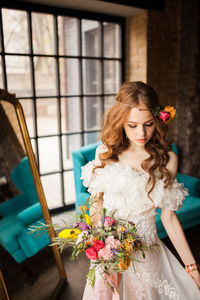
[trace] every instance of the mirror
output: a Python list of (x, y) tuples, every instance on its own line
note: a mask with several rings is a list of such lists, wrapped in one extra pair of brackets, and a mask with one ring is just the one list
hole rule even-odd
[[(0, 89), (0, 182), (0, 245), (19, 263), (34, 255), (38, 250), (46, 247), (50, 242), (49, 238), (51, 239), (55, 237), (55, 232), (52, 230), (46, 237), (41, 239), (43, 244), (38, 243), (36, 248), (34, 244), (35, 238), (27, 234), (28, 227), (39, 220), (45, 220), (46, 223), (50, 223), (51, 219), (40, 178), (35, 158), (31, 144), (28, 132), (22, 107), (19, 101), (16, 99), (15, 94), (9, 94), (7, 91)], [(58, 271), (59, 278), (52, 295), (49, 295), (49, 299), (57, 299), (60, 293), (67, 281), (67, 278), (59, 248), (55, 245), (51, 247)], [(1, 261), (0, 264), (0, 299), (9, 299), (6, 288), (6, 284), (1, 271)], [(29, 238), (32, 239), (29, 246)]]

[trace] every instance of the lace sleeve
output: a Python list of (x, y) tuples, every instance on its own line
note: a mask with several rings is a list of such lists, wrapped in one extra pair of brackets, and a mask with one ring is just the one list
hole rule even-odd
[(100, 192), (104, 192), (105, 183), (104, 178), (104, 170), (103, 168), (99, 168), (94, 171), (94, 175), (92, 172), (95, 165), (94, 162), (95, 162), (94, 160), (89, 162), (84, 166), (80, 168), (82, 169), (81, 177), (80, 177), (83, 181), (83, 185), (88, 188), (88, 192), (92, 194), (98, 193)]
[(183, 183), (179, 183), (175, 177), (170, 190), (167, 186), (166, 190), (164, 187), (164, 180), (158, 180), (157, 185), (157, 189), (156, 187), (155, 192), (154, 201), (155, 207), (164, 208), (174, 211), (179, 210), (182, 206), (185, 199), (185, 196), (189, 196), (189, 192), (187, 188), (185, 188)]

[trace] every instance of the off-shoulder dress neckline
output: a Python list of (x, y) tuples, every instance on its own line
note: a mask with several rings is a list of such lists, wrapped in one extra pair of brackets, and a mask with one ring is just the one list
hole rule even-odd
[[(107, 164), (106, 164), (104, 168), (106, 168), (106, 169), (111, 167), (115, 167), (115, 166), (119, 168), (121, 168), (119, 169), (125, 172), (128, 170), (132, 172), (132, 174), (133, 174), (137, 177), (143, 177), (148, 179), (150, 175), (144, 170), (143, 169), (139, 170), (135, 168), (129, 163), (127, 163), (123, 165), (118, 161), (114, 162), (111, 163)], [(156, 174), (155, 175), (158, 181), (160, 178), (161, 180), (160, 175)], [(94, 159), (93, 162), (95, 161)]]
[(129, 163), (127, 163), (123, 165), (118, 161), (114, 162), (111, 163), (107, 164), (106, 164), (104, 168), (108, 168), (110, 167), (117, 166), (124, 171), (128, 169), (132, 171), (133, 173), (139, 175), (137, 176), (141, 176), (144, 175), (148, 177), (149, 175), (146, 171), (142, 169), (140, 170), (139, 170), (135, 168)]

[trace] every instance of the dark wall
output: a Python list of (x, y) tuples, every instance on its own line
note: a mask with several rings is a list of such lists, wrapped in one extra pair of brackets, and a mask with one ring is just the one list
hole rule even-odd
[(177, 108), (177, 113), (175, 118), (169, 126), (169, 135), (171, 140), (175, 141), (179, 149), (179, 171), (192, 176), (200, 177), (200, 88), (200, 2), (197, 0), (183, 0), (181, 1), (165, 0), (165, 12), (158, 12), (148, 11), (148, 28), (147, 33), (148, 49), (147, 54), (147, 82), (151, 84), (155, 88), (159, 95), (161, 103), (165, 105), (173, 105)]
[(188, 0), (182, 1), (180, 25), (180, 44), (179, 67), (179, 83), (177, 107), (179, 114), (177, 114), (176, 139), (182, 150), (181, 153), (181, 170), (185, 173), (200, 177), (200, 3), (198, 0), (186, 1)]

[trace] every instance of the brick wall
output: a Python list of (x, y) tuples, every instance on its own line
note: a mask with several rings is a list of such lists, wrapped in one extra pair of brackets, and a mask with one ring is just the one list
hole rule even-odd
[[(180, 32), (180, 4), (178, 0), (167, 0), (165, 3), (165, 9), (163, 12), (153, 11), (148, 11), (147, 48), (147, 82), (155, 88), (159, 96), (160, 103), (164, 105), (171, 105), (176, 107), (176, 103), (178, 99), (179, 73), (179, 64)], [(175, 132), (177, 117), (169, 125), (168, 139), (173, 143), (175, 136)]]
[(138, 14), (133, 16), (126, 19), (126, 59), (127, 57), (126, 64), (126, 80), (135, 81), (140, 80), (146, 82), (147, 78), (147, 11), (141, 10)]
[(175, 105), (177, 112), (175, 119), (170, 123), (168, 137), (170, 141), (175, 141), (179, 150), (179, 171), (193, 176), (200, 177), (200, 162), (199, 158), (200, 148), (200, 54), (200, 4), (198, 0), (165, 0), (165, 9), (163, 12), (155, 11), (147, 11), (143, 10), (135, 16), (129, 17), (126, 23), (127, 27), (126, 36), (127, 43), (126, 80), (141, 80), (150, 84), (154, 87), (158, 94), (161, 104), (168, 105)]
[(200, 2), (197, 0), (182, 0), (180, 27), (180, 45), (179, 68), (179, 79), (177, 108), (178, 110), (175, 137), (175, 139), (180, 147), (181, 151), (180, 155), (181, 163), (181, 172), (192, 175), (200, 178), (200, 99)]

